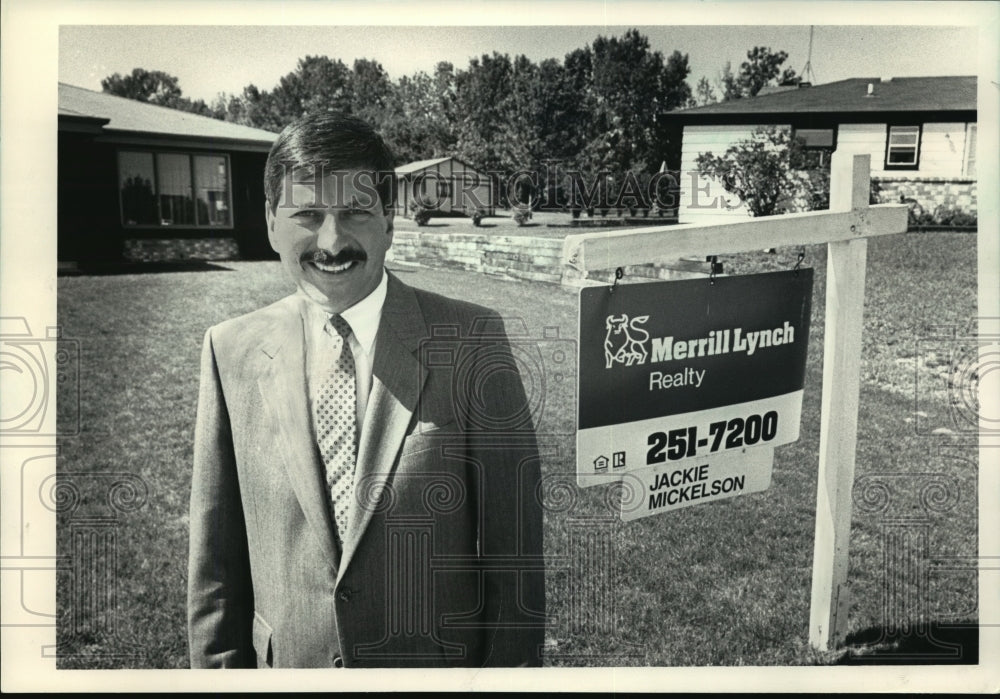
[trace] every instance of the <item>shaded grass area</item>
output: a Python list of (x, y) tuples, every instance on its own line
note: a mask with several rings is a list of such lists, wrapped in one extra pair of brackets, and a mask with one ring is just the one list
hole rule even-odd
[[(874, 239), (870, 243), (862, 365), (862, 389), (850, 562), (850, 646), (840, 653), (820, 654), (809, 648), (808, 632), (821, 389), (825, 256), (823, 246), (807, 247), (805, 263), (817, 269), (800, 441), (776, 450), (771, 488), (764, 492), (623, 523), (614, 515), (615, 491), (605, 486), (580, 490), (574, 487), (574, 408), (566, 365), (548, 364), (539, 380), (549, 394), (539, 426), (546, 490), (547, 599), (553, 619), (547, 638), (548, 665), (785, 665), (827, 663), (916, 650), (895, 632), (919, 618), (940, 625), (976, 622), (976, 570), (966, 564), (977, 552), (977, 451), (949, 397), (956, 392), (956, 364), (967, 352), (968, 340), (930, 341), (941, 351), (929, 353), (927, 337), (940, 337), (939, 325), (969, 331), (975, 312), (975, 237), (927, 233)], [(64, 336), (80, 342), (80, 434), (61, 440), (58, 466), (62, 480), (78, 487), (80, 504), (59, 514), (58, 551), (74, 563), (58, 575), (60, 667), (183, 667), (187, 664), (185, 606), (188, 497), (201, 339), (208, 326), (274, 301), (291, 290), (277, 262), (237, 262), (224, 265), (232, 271), (69, 277), (59, 279), (59, 316)], [(497, 308), (514, 328), (522, 324), (529, 336), (576, 341), (577, 293), (549, 285), (507, 281), (454, 271), (398, 269), (407, 283)], [(776, 254), (754, 253), (723, 258), (728, 274), (794, 267), (797, 249), (781, 248)], [(108, 485), (121, 477), (112, 474), (136, 474), (148, 488), (144, 506), (120, 513), (107, 506)], [(89, 517), (111, 514), (119, 522), (97, 557), (82, 554), (94, 543)], [(101, 607), (102, 589), (114, 589), (115, 598)], [(115, 584), (102, 588), (98, 580), (111, 574)]]

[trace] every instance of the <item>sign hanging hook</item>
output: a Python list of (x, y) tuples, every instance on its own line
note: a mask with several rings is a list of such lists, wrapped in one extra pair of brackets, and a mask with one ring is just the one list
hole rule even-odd
[(613, 293), (619, 281), (624, 275), (624, 269), (621, 267), (617, 267), (615, 271), (615, 275), (613, 284), (609, 289), (609, 293)]
[(795, 275), (798, 276), (798, 273), (805, 256), (805, 248), (803, 245), (798, 252), (796, 264), (794, 268)]
[(711, 255), (706, 257), (706, 261), (710, 263), (710, 272), (709, 276), (710, 284), (714, 285), (716, 276), (723, 271), (723, 263), (718, 262), (717, 255)]

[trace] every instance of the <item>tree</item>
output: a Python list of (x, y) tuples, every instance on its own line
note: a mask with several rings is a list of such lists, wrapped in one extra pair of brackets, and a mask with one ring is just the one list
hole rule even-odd
[[(696, 161), (700, 175), (721, 182), (726, 191), (737, 196), (747, 207), (753, 216), (766, 216), (791, 210), (823, 208), (823, 201), (828, 202), (828, 190), (829, 174), (802, 169), (809, 160), (800, 141), (792, 138), (788, 130), (766, 125), (755, 130), (750, 137), (729, 147), (721, 157), (709, 152), (699, 155)], [(825, 195), (822, 189), (824, 181), (827, 187)]]
[(356, 116), (380, 127), (393, 92), (393, 86), (381, 64), (376, 61), (365, 59), (355, 59), (350, 79), (350, 97), (351, 103), (350, 110)]
[(501, 161), (508, 171), (525, 170), (538, 171), (542, 160), (546, 157), (544, 133), (551, 125), (547, 120), (547, 102), (546, 87), (539, 67), (524, 55), (519, 55), (511, 62), (512, 80), (507, 108), (508, 116), (500, 125), (498, 130)]
[(392, 88), (385, 111), (380, 120), (381, 130), (399, 162), (403, 163), (453, 154), (456, 140), (454, 110), (454, 77), (452, 65), (446, 62), (437, 64), (434, 77), (422, 71), (409, 77), (403, 76)]
[(307, 113), (322, 111), (335, 111), (350, 112), (352, 101), (352, 73), (341, 60), (333, 60), (326, 56), (307, 56), (298, 62), (296, 70), (281, 78), (278, 85), (271, 93), (279, 114), (286, 122)]
[(161, 71), (150, 71), (137, 67), (128, 75), (123, 76), (116, 72), (101, 81), (103, 92), (139, 101), (166, 106), (179, 99), (183, 95), (178, 83), (178, 78)]
[(577, 130), (582, 136), (569, 165), (593, 180), (601, 171), (653, 173), (676, 145), (669, 142), (667, 130), (656, 121), (657, 114), (688, 105), (693, 95), (686, 79), (690, 72), (687, 55), (675, 51), (668, 57), (651, 49), (648, 38), (632, 28), (621, 37), (597, 37), (591, 45), (567, 54), (564, 61), (565, 83), (582, 111)]
[(471, 60), (467, 69), (454, 75), (455, 154), (484, 169), (504, 172), (527, 171), (534, 174), (541, 185), (548, 160), (560, 161), (560, 169), (581, 171), (588, 178), (604, 170), (615, 171), (656, 172), (668, 146), (664, 129), (656, 121), (656, 114), (687, 105), (693, 95), (686, 79), (690, 71), (687, 56), (676, 51), (667, 56), (651, 49), (648, 39), (633, 28), (620, 37), (597, 37), (592, 44), (568, 53), (562, 62), (550, 58), (536, 64), (524, 55), (512, 57), (494, 52)]
[(260, 90), (252, 83), (244, 87), (242, 94), (230, 101), (227, 117), (246, 125), (264, 129), (273, 130), (282, 128), (285, 120), (271, 96), (268, 92)]
[(743, 89), (739, 82), (737, 77), (732, 70), (731, 62), (727, 61), (720, 73), (716, 81), (716, 86), (719, 90), (721, 94), (721, 100), (724, 102), (743, 97)]
[(247, 107), (245, 103), (239, 95), (233, 95), (226, 93), (219, 93), (211, 105), (210, 108), (215, 118), (222, 120), (245, 125), (251, 125), (247, 116)]
[[(226, 108), (225, 118), (232, 121), (277, 132), (292, 120), (307, 113), (319, 111), (342, 111), (350, 113), (352, 109), (353, 79), (352, 71), (340, 60), (333, 60), (325, 56), (307, 56), (298, 61), (296, 69), (282, 77), (272, 91), (261, 90), (252, 84), (245, 87), (241, 95), (229, 97), (225, 104)], [(361, 71), (369, 70), (366, 65)]]
[(484, 169), (493, 171), (518, 169), (518, 165), (505, 156), (513, 149), (502, 140), (509, 138), (510, 131), (506, 126), (511, 114), (512, 92), (514, 67), (508, 54), (495, 53), (471, 59), (467, 70), (458, 72), (455, 77), (455, 102), (456, 112), (462, 115), (457, 124), (456, 150), (459, 157)]
[(653, 173), (675, 145), (655, 115), (690, 104), (693, 92), (685, 80), (690, 72), (687, 56), (676, 51), (667, 56), (651, 49), (648, 39), (633, 28), (620, 37), (599, 37), (590, 45), (567, 54), (562, 62), (554, 58), (535, 63), (524, 55), (514, 57), (496, 52), (471, 59), (466, 70), (457, 70), (448, 62), (438, 63), (432, 76), (422, 71), (392, 82), (378, 62), (359, 58), (349, 70), (341, 61), (322, 56), (306, 56), (270, 92), (248, 84), (239, 95), (219, 95), (205, 111), (229, 121), (277, 131), (292, 119), (310, 111), (335, 109), (355, 114), (380, 129), (401, 162), (454, 154), (480, 169), (509, 173), (526, 170), (542, 175), (549, 160), (559, 160), (562, 168), (579, 170), (589, 175), (606, 169)]
[(731, 63), (727, 62), (720, 74), (717, 83), (724, 101), (756, 96), (765, 85), (778, 85), (797, 84), (800, 80), (793, 69), (787, 68), (782, 70), (781, 66), (789, 57), (785, 51), (773, 52), (770, 47), (757, 46), (747, 52), (747, 60), (742, 63), (737, 74), (732, 73)]
[(739, 78), (741, 84), (746, 88), (746, 96), (756, 96), (764, 86), (770, 84), (783, 85), (797, 83), (799, 79), (793, 70), (789, 68), (782, 71), (781, 66), (789, 55), (784, 51), (772, 52), (770, 48), (757, 46), (747, 53), (748, 61), (741, 64)]
[(566, 161), (572, 158), (583, 146), (592, 114), (574, 84), (575, 80), (568, 69), (556, 59), (545, 59), (531, 74), (531, 79), (523, 81), (525, 93), (530, 95), (530, 120), (536, 127), (537, 148), (532, 151), (532, 166), (536, 166), (550, 159)]
[(703, 76), (700, 79), (695, 88), (692, 106), (701, 106), (716, 103), (718, 99), (707, 77)]
[[(667, 57), (666, 62), (660, 74), (660, 82), (659, 87), (662, 92), (657, 96), (660, 100), (657, 105), (660, 111), (671, 111), (682, 107), (692, 98), (692, 91), (686, 80), (690, 72), (688, 55), (675, 50)], [(653, 56), (657, 56), (660, 52), (655, 52)]]
[(161, 71), (150, 71), (137, 67), (129, 74), (124, 76), (118, 73), (114, 73), (101, 81), (103, 92), (134, 100), (194, 113), (212, 117), (218, 116), (203, 100), (191, 100), (183, 96), (179, 83), (178, 78)]

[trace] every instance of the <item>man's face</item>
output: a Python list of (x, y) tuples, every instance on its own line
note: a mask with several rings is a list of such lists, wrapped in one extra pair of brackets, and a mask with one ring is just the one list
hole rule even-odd
[[(275, 212), (267, 209), (268, 234), (271, 246), (280, 255), (283, 265), (304, 293), (330, 313), (339, 313), (363, 299), (377, 287), (381, 279), (385, 255), (392, 242), (393, 211), (385, 212), (374, 188), (372, 174), (356, 170), (325, 173), (319, 182), (285, 186)], [(322, 195), (320, 201), (315, 201), (317, 193)]]

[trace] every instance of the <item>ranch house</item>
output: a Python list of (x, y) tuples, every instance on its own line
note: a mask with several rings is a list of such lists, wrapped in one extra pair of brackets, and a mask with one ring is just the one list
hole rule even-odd
[(266, 234), (263, 174), (267, 154), (277, 134), (60, 83), (58, 107), (58, 260), (65, 265), (149, 261), (210, 260), (273, 257)]
[(758, 127), (771, 126), (791, 131), (810, 150), (817, 151), (815, 162), (829, 166), (829, 154), (836, 150), (871, 155), (871, 177), (880, 189), (880, 202), (888, 203), (914, 199), (927, 213), (941, 207), (977, 215), (976, 145), (977, 141), (976, 77), (972, 76), (949, 77), (854, 78), (821, 85), (767, 88), (755, 97), (660, 114), (660, 122), (681, 140), (678, 219), (680, 223), (719, 222), (749, 215), (748, 210), (715, 179), (699, 175), (696, 158), (707, 151), (721, 156), (730, 146), (749, 137)]

